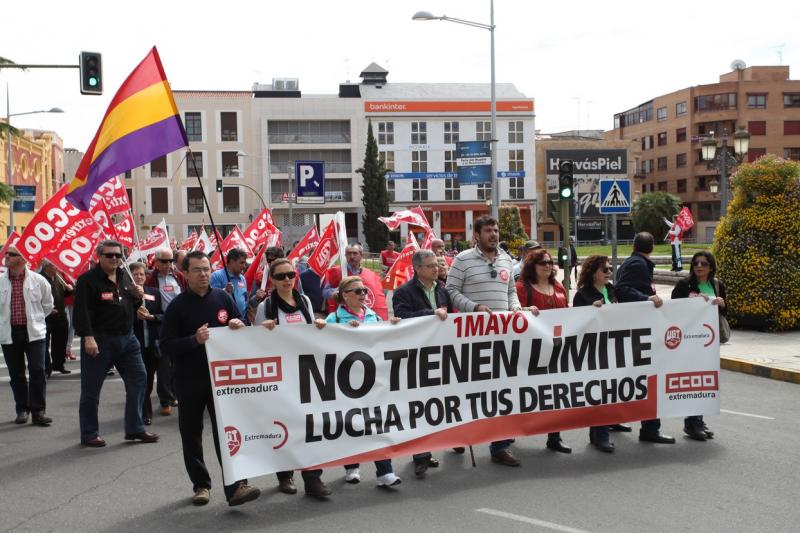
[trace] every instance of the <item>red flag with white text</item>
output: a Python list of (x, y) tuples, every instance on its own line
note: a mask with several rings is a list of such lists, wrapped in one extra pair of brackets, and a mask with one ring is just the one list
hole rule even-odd
[(318, 245), (310, 257), (308, 263), (310, 268), (322, 278), (335, 260), (339, 251), (339, 246), (337, 241), (336, 224), (333, 219), (325, 229), (319, 241)]
[(307, 233), (300, 242), (296, 245), (287, 258), (290, 260), (294, 259), (298, 259), (310, 253), (318, 246), (320, 239), (316, 226), (312, 225), (311, 229)]

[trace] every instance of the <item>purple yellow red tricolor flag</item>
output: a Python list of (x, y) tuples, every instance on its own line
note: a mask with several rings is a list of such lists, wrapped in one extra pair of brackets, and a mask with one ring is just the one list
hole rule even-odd
[(188, 146), (188, 140), (160, 60), (157, 50), (155, 46), (127, 78), (113, 98), (97, 132), (68, 187), (66, 198), (75, 206), (88, 211), (92, 196), (101, 185), (113, 177), (183, 147)]

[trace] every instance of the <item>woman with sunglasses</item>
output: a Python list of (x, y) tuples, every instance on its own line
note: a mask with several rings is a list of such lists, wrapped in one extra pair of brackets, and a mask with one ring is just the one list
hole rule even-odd
[[(612, 270), (608, 257), (603, 255), (593, 255), (586, 258), (582, 264), (577, 284), (578, 290), (573, 299), (573, 307), (586, 306), (592, 305), (596, 307), (617, 302), (613, 286), (611, 282)], [(590, 428), (590, 441), (598, 450), (608, 453), (613, 453), (615, 448), (609, 437), (609, 430), (631, 432), (630, 426), (619, 424), (614, 424), (609, 426), (594, 426)]]
[[(691, 269), (688, 277), (681, 280), (676, 284), (671, 294), (672, 298), (702, 297), (713, 304), (718, 306), (719, 313), (726, 314), (726, 290), (723, 282), (715, 277), (716, 271), (716, 262), (713, 254), (707, 251), (701, 251), (694, 254), (691, 260)], [(685, 417), (684, 424), (684, 431), (692, 440), (705, 441), (713, 437), (714, 433), (707, 428), (702, 415)]]
[[(309, 298), (300, 294), (294, 287), (296, 272), (291, 262), (283, 257), (272, 261), (269, 267), (269, 275), (273, 290), (268, 298), (262, 301), (257, 307), (254, 323), (259, 323), (270, 331), (277, 326), (315, 323), (313, 308)], [(322, 469), (301, 471), (306, 494), (318, 498), (330, 497), (331, 491), (321, 480)], [(298, 491), (293, 480), (293, 470), (276, 473), (279, 483), (279, 490), (287, 494), (294, 494)], [(318, 328), (324, 327), (325, 323), (319, 320)]]
[[(520, 305), (524, 308), (528, 307), (535, 314), (542, 310), (565, 308), (569, 307), (567, 293), (562, 284), (556, 280), (553, 259), (545, 249), (540, 248), (530, 251), (524, 262), (519, 279), (516, 283), (516, 290)], [(571, 453), (571, 448), (563, 443), (559, 432), (553, 432), (548, 434), (546, 446), (551, 450), (563, 453)]]
[[(334, 298), (338, 305), (335, 311), (329, 314), (326, 319), (325, 323), (345, 323), (353, 327), (357, 327), (362, 323), (373, 323), (381, 321), (380, 317), (366, 305), (366, 298), (369, 291), (364, 285), (360, 277), (356, 276), (348, 276), (341, 280)], [(394, 474), (391, 459), (375, 460), (377, 483), (378, 487), (388, 487), (397, 485), (402, 482), (401, 478)], [(359, 464), (347, 464), (345, 468), (346, 473), (345, 482), (355, 484), (360, 482)], [(400, 318), (394, 316), (390, 321), (393, 325), (399, 322)]]

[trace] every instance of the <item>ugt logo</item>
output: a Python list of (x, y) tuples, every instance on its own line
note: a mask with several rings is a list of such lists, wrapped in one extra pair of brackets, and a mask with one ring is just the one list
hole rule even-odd
[(666, 347), (671, 350), (676, 348), (680, 345), (682, 338), (682, 333), (681, 329), (676, 326), (671, 326), (665, 333), (664, 341)]
[(224, 429), (226, 437), (229, 453), (231, 457), (235, 455), (239, 450), (241, 446), (241, 435), (238, 429), (232, 426), (226, 426)]

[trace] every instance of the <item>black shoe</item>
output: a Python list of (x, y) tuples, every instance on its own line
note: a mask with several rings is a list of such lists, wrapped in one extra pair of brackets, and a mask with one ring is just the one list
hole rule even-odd
[(646, 434), (640, 433), (639, 438), (640, 441), (656, 443), (663, 444), (673, 444), (676, 442), (674, 437), (668, 436), (659, 432), (652, 434)]
[(568, 446), (566, 446), (560, 438), (548, 438), (546, 445), (548, 449), (562, 453), (570, 454), (573, 450)]
[(72, 372), (72, 371), (62, 367), (63, 368), (55, 369), (55, 370), (59, 372), (61, 374), (71, 374)]
[(148, 417), (143, 417), (143, 421), (144, 425), (149, 426), (151, 425), (152, 421), (152, 419)]
[(297, 493), (297, 489), (295, 485), (292, 477), (285, 478), (279, 479), (279, 490), (283, 493), (292, 495)]
[(714, 435), (714, 432), (710, 430), (709, 430), (708, 426), (704, 423), (703, 424), (703, 430), (705, 433), (707, 438), (709, 439), (713, 439)]
[(23, 410), (18, 413), (16, 418), (15, 421), (16, 424), (25, 424), (28, 422), (28, 418), (30, 413), (26, 410)]
[(32, 415), (32, 423), (39, 426), (46, 427), (50, 426), (52, 422), (51, 418), (44, 415), (44, 413), (37, 413)]
[(432, 457), (430, 457), (427, 463), (429, 468), (438, 468), (440, 464), (438, 460)]
[(458, 454), (462, 454), (465, 453), (465, 447), (454, 447), (453, 449), (454, 453)]
[(614, 444), (609, 441), (597, 441), (592, 444), (599, 450), (606, 453), (612, 453), (616, 450)]
[(420, 461), (414, 461), (414, 472), (416, 477), (424, 477), (427, 471), (429, 465), (427, 461), (424, 460)]
[(90, 439), (81, 441), (82, 445), (95, 448), (104, 447), (106, 446), (106, 442), (101, 436), (97, 436)]
[(708, 437), (707, 436), (705, 431), (697, 427), (684, 427), (684, 432), (690, 439), (698, 441), (706, 441)]
[(624, 424), (613, 424), (609, 426), (609, 430), (611, 431), (622, 432), (631, 432), (632, 430), (631, 426)]
[(144, 443), (156, 443), (159, 439), (159, 435), (151, 432), (144, 431), (137, 433), (129, 434), (125, 434), (124, 439), (131, 441), (140, 441)]
[(305, 484), (305, 491), (306, 495), (311, 496), (317, 498), (325, 498), (331, 495), (332, 491), (324, 484), (320, 478), (314, 478), (309, 480)]

